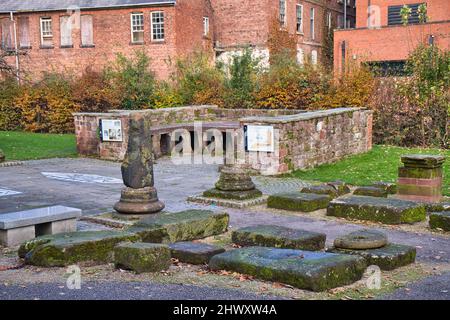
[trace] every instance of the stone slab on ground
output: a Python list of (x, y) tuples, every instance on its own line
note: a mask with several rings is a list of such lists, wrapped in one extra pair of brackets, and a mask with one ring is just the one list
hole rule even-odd
[(334, 246), (338, 248), (345, 249), (355, 249), (359, 250), (372, 249), (380, 248), (388, 244), (388, 240), (386, 235), (379, 231), (367, 229), (363, 229), (338, 237), (334, 241)]
[(376, 181), (378, 182), (374, 182), (373, 185), (375, 187), (384, 189), (389, 194), (396, 194), (397, 192), (397, 186), (395, 183), (382, 181)]
[(328, 182), (327, 185), (331, 186), (337, 190), (339, 196), (350, 193), (351, 191), (348, 185), (343, 181), (338, 180), (336, 181)]
[(433, 168), (442, 166), (442, 165), (445, 161), (445, 156), (439, 155), (417, 154), (409, 154), (407, 155), (403, 155), (401, 158), (401, 162), (405, 164), (405, 166), (411, 167), (428, 168)]
[(227, 231), (230, 216), (226, 213), (215, 212), (207, 210), (187, 210), (175, 213), (162, 213), (151, 215), (142, 219), (126, 230), (139, 234), (144, 242), (157, 243), (169, 243), (202, 239), (207, 237), (221, 234)]
[(31, 265), (47, 267), (62, 266), (66, 266), (75, 263), (88, 261), (90, 262), (103, 263), (112, 261), (112, 253), (114, 248), (118, 243), (126, 241), (139, 241), (140, 237), (136, 234), (128, 232), (116, 231), (88, 231), (82, 232), (63, 233), (55, 235), (39, 237), (33, 240), (23, 243), (20, 247), (18, 253), (20, 258), (25, 258), (25, 263)]
[(177, 259), (181, 262), (193, 264), (205, 264), (209, 263), (210, 259), (215, 255), (225, 252), (225, 249), (217, 246), (203, 243), (195, 242), (179, 242), (175, 243), (169, 244), (170, 251), (173, 258)]
[(251, 190), (233, 191), (222, 190), (215, 188), (207, 190), (203, 193), (203, 197), (210, 198), (214, 198), (232, 200), (238, 200), (240, 201), (254, 199), (262, 196), (262, 192), (256, 189)]
[(354, 190), (353, 194), (356, 195), (367, 196), (378, 197), (382, 197), (387, 198), (388, 194), (388, 193), (385, 189), (377, 187), (369, 186), (362, 186), (364, 187), (359, 187)]
[(215, 205), (223, 207), (234, 208), (239, 209), (248, 207), (252, 206), (261, 205), (267, 203), (268, 196), (263, 196), (251, 199), (243, 200), (238, 200), (224, 199), (205, 197), (200, 195), (188, 197), (187, 201), (199, 203), (209, 205)]
[(332, 216), (350, 219), (374, 221), (392, 225), (406, 223), (412, 224), (413, 223), (423, 221), (426, 217), (425, 206), (416, 202), (391, 198), (383, 198), (364, 196), (349, 196), (332, 200), (327, 209), (327, 215)]
[(332, 248), (328, 251), (336, 253), (355, 255), (358, 255), (366, 259), (368, 265), (375, 265), (379, 266), (383, 270), (392, 270), (409, 264), (414, 263), (416, 255), (416, 249), (415, 247), (397, 244), (389, 244), (383, 247), (375, 249), (359, 250), (350, 249)]
[(214, 256), (210, 261), (209, 267), (213, 270), (225, 270), (237, 272), (250, 275), (265, 280), (284, 283), (301, 289), (305, 289), (315, 291), (321, 291), (350, 284), (361, 279), (366, 267), (366, 262), (364, 258), (358, 256), (306, 251), (289, 249), (281, 249), (262, 247), (248, 247), (234, 250), (233, 250)]
[(323, 249), (325, 245), (326, 235), (322, 233), (313, 232), (279, 226), (269, 225), (256, 225), (239, 229), (232, 232), (232, 239), (233, 243), (243, 246), (257, 246), (281, 248), (294, 249), (309, 250), (314, 251)]
[(291, 192), (293, 193), (282, 193), (269, 196), (268, 201), (268, 207), (273, 208), (286, 210), (293, 211), (310, 212), (325, 208), (327, 207), (330, 201), (330, 197), (326, 195), (321, 195), (309, 193)]
[(305, 187), (300, 190), (301, 193), (305, 193), (322, 194), (327, 195), (332, 198), (335, 198), (339, 196), (338, 191), (337, 189), (330, 185), (322, 184), (324, 185), (314, 185)]
[(450, 231), (450, 211), (445, 211), (441, 212), (431, 212), (430, 214), (429, 221), (429, 225), (431, 229), (440, 229), (444, 231)]
[(140, 243), (125, 242), (117, 245), (114, 249), (114, 263), (117, 268), (131, 270), (137, 273), (156, 272), (162, 271), (168, 269), (171, 264), (171, 256), (169, 246), (162, 244)]

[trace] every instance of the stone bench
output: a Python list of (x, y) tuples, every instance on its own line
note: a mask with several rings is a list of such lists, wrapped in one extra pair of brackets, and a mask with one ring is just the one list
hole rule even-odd
[(81, 210), (79, 209), (61, 206), (54, 206), (50, 207), (39, 208), (16, 212), (0, 214), (0, 244), (6, 246), (15, 246), (39, 236), (53, 234), (76, 231), (76, 224), (77, 218), (81, 216)]

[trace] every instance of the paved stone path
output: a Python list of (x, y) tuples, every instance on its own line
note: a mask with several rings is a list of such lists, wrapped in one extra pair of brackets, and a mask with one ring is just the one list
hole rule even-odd
[[(0, 214), (38, 206), (61, 205), (76, 207), (82, 209), (84, 215), (108, 211), (120, 197), (121, 185), (116, 183), (98, 183), (52, 179), (44, 176), (41, 172), (53, 172), (75, 174), (89, 174), (110, 178), (121, 179), (120, 164), (92, 159), (55, 159), (24, 162), (23, 166), (0, 168), (0, 189), (14, 190), (22, 194), (7, 195), (0, 197)], [(188, 196), (198, 194), (212, 186), (218, 177), (217, 165), (175, 165), (168, 159), (160, 159), (155, 166), (155, 182), (158, 189), (160, 199), (165, 202), (167, 211), (180, 211), (189, 208), (205, 208), (213, 210), (225, 210), (218, 207), (189, 203), (185, 201)], [(318, 232), (326, 232), (328, 246), (336, 237), (362, 228), (363, 226), (336, 220), (326, 220), (291, 214), (284, 214), (257, 208), (250, 209), (225, 209), (231, 216), (231, 229), (250, 225), (261, 224), (278, 225)], [(450, 264), (450, 241), (448, 237), (422, 233), (407, 232), (393, 229), (375, 228), (386, 232), (390, 241), (417, 247), (417, 261), (435, 264)], [(256, 177), (255, 182), (262, 191), (270, 194), (280, 192), (297, 190), (306, 183), (295, 179)], [(85, 222), (80, 222), (78, 226), (80, 230), (98, 229), (103, 227)], [(444, 277), (439, 279), (438, 287), (450, 279)], [(430, 283), (438, 281), (431, 278)], [(109, 181), (100, 179), (101, 182)]]

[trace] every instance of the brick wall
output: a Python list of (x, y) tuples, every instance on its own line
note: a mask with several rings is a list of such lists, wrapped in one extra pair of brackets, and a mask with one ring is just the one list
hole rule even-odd
[[(94, 48), (81, 48), (80, 29), (72, 30), (73, 48), (60, 48), (60, 17), (68, 14), (63, 12), (17, 13), (15, 17), (25, 16), (29, 18), (31, 49), (26, 50), (27, 56), (21, 56), (21, 69), (27, 72), (31, 80), (41, 76), (43, 71), (73, 72), (78, 75), (87, 67), (99, 69), (114, 60), (118, 52), (130, 57), (134, 50), (144, 50), (151, 59), (151, 67), (158, 78), (167, 79), (173, 68), (173, 63), (179, 54), (186, 53), (201, 47), (211, 47), (213, 38), (203, 38), (203, 16), (213, 16), (207, 0), (178, 0), (176, 6), (170, 6), (154, 7), (99, 10), (83, 10), (81, 14), (92, 15), (93, 19)], [(161, 42), (151, 41), (151, 31), (150, 15), (151, 11), (164, 11), (165, 17), (165, 40)], [(144, 12), (144, 44), (131, 44), (131, 35), (130, 14), (134, 12)], [(50, 49), (40, 49), (40, 17), (52, 17), (53, 41), (54, 47)], [(5, 15), (0, 15), (0, 19), (10, 17)], [(12, 57), (9, 63), (14, 64), (14, 59)]]

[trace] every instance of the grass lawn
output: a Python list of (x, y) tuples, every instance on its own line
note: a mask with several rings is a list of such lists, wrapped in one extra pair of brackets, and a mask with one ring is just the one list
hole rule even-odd
[(73, 157), (77, 156), (75, 135), (71, 134), (43, 134), (23, 132), (12, 132), (0, 131), (0, 149), (2, 149), (6, 156), (6, 160), (25, 160), (49, 158), (62, 157)]
[(398, 167), (402, 165), (400, 159), (401, 155), (408, 154), (439, 154), (447, 156), (447, 160), (444, 166), (444, 177), (443, 192), (446, 196), (450, 196), (450, 150), (407, 148), (375, 145), (370, 152), (364, 154), (352, 156), (333, 164), (325, 164), (309, 170), (299, 170), (292, 173), (292, 176), (305, 180), (326, 182), (336, 180), (342, 180), (353, 185), (369, 185), (373, 182), (377, 181), (396, 182), (398, 171)]

